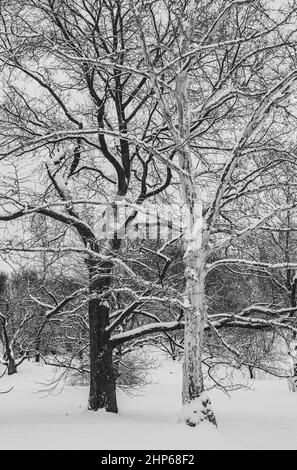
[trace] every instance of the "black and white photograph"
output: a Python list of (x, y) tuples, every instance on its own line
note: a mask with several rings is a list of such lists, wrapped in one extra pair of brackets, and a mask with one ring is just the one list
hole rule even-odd
[(133, 467), (140, 465), (189, 465), (199, 463), (199, 452), (221, 450), (297, 450), (297, 0), (0, 0), (0, 451), (97, 451), (97, 464)]

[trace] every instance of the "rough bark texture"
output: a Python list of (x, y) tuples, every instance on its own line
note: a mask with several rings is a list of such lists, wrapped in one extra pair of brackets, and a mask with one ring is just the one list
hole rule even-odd
[(4, 341), (3, 342), (5, 350), (5, 354), (4, 355), (6, 360), (7, 366), (7, 371), (8, 375), (12, 375), (16, 373), (17, 373), (17, 366), (14, 358), (9, 339), (6, 327), (6, 322), (7, 321), (3, 320), (3, 337)]
[(8, 360), (7, 367), (7, 373), (8, 375), (12, 375), (16, 373), (17, 373), (17, 367), (15, 362), (13, 358), (11, 356)]
[[(90, 380), (89, 401), (88, 408), (95, 411), (99, 409), (104, 409), (109, 412), (118, 413), (116, 397), (116, 381), (113, 367), (112, 350), (109, 336), (105, 330), (109, 323), (109, 306), (107, 300), (93, 298), (89, 302), (88, 308), (89, 312), (90, 344)], [(89, 263), (90, 287), (90, 295), (101, 294), (108, 285), (109, 281), (108, 273), (112, 267), (108, 266), (99, 266), (95, 263)]]
[(41, 342), (40, 337), (38, 337), (35, 346), (35, 362), (38, 363), (40, 362), (40, 344)]

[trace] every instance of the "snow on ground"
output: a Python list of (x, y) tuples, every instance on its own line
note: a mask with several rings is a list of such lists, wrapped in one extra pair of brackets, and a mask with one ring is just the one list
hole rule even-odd
[(18, 374), (9, 377), (5, 376), (0, 381), (0, 392), (12, 386), (13, 390), (7, 394), (0, 395), (0, 449), (134, 449), (297, 449), (297, 394), (289, 392), (286, 380), (264, 381), (256, 381), (252, 390), (243, 390), (232, 392), (231, 398), (219, 391), (212, 391), (210, 394), (218, 423), (218, 430), (206, 422), (196, 428), (190, 428), (178, 422), (178, 415), (180, 407), (181, 379), (181, 368), (179, 363), (167, 361), (159, 369), (153, 372), (152, 383), (132, 398), (121, 392), (119, 396), (120, 415), (101, 412), (94, 413), (86, 409), (88, 391), (87, 387), (65, 387), (59, 395), (45, 395), (42, 384), (51, 377), (51, 370), (48, 366), (28, 363), (22, 365)]

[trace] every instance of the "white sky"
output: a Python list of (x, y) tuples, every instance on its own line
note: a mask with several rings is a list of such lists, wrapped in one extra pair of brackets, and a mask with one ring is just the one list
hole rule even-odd
[(12, 272), (13, 270), (13, 268), (4, 261), (1, 258), (0, 261), (0, 272)]

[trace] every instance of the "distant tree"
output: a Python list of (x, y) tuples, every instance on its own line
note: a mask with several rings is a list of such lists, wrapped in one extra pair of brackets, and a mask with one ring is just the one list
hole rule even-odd
[(8, 375), (11, 375), (17, 372), (17, 367), (24, 361), (27, 356), (27, 352), (22, 351), (19, 342), (19, 337), (23, 334), (22, 330), (28, 318), (28, 313), (18, 324), (14, 310), (15, 305), (11, 296), (10, 287), (7, 275), (4, 273), (0, 273), (0, 303), (1, 307), (0, 312), (0, 336), (2, 344), (2, 354), (0, 358), (1, 363), (6, 366)]

